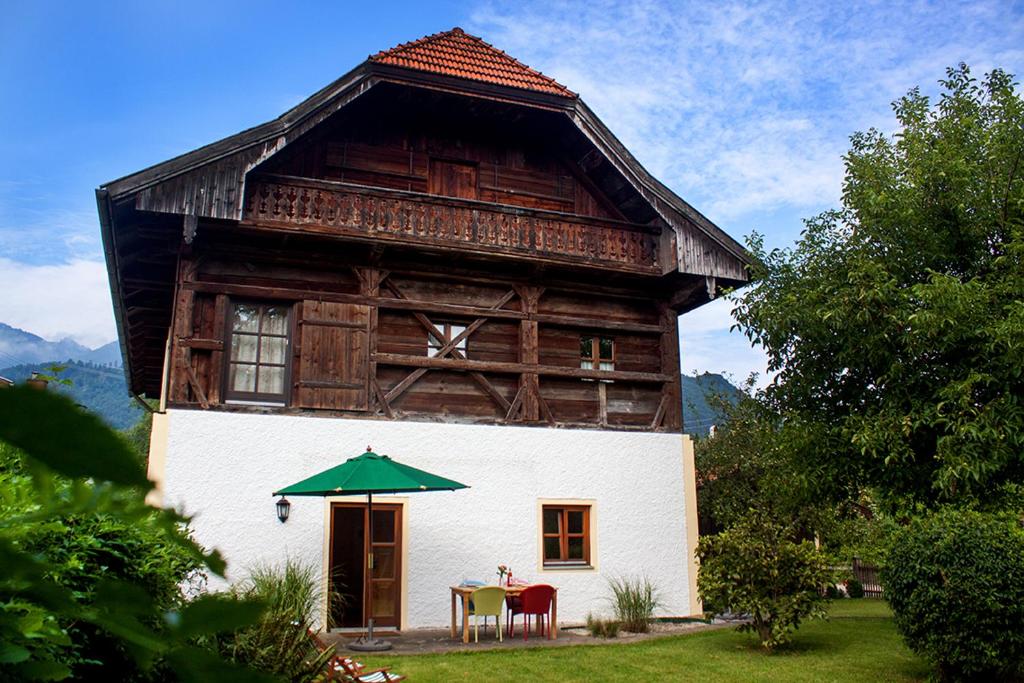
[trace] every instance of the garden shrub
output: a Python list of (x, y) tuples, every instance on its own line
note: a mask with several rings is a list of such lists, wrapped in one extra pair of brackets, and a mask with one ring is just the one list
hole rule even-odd
[(609, 587), (612, 593), (610, 600), (616, 619), (624, 630), (636, 633), (645, 633), (649, 631), (649, 624), (655, 611), (660, 604), (659, 593), (654, 584), (645, 577), (636, 578), (621, 577), (609, 580)]
[(862, 583), (856, 579), (850, 579), (846, 581), (847, 596), (851, 598), (864, 598), (865, 592)]
[(1016, 518), (968, 511), (945, 510), (915, 520), (898, 534), (882, 573), (885, 596), (893, 610), (897, 627), (911, 649), (932, 662), (943, 681), (1009, 679), (1024, 672), (1024, 532)]
[(698, 591), (705, 604), (713, 604), (736, 613), (749, 614), (752, 622), (740, 625), (739, 630), (756, 632), (763, 647), (770, 649), (785, 642), (805, 618), (824, 617), (827, 600), (823, 592), (831, 582), (831, 571), (824, 555), (809, 541), (793, 542), (785, 528), (766, 514), (752, 511), (747, 517), (730, 529), (716, 535), (703, 537), (698, 544), (697, 554), (699, 558)]
[(178, 585), (200, 571), (222, 575), (226, 565), (216, 553), (206, 553), (188, 536), (186, 520), (172, 511), (154, 509), (143, 500), (151, 488), (141, 459), (121, 436), (61, 395), (24, 387), (0, 390), (0, 680), (168, 680), (267, 681), (269, 677), (243, 666), (234, 665), (196, 646), (196, 640), (252, 623), (262, 611), (262, 604), (204, 594), (186, 601)]

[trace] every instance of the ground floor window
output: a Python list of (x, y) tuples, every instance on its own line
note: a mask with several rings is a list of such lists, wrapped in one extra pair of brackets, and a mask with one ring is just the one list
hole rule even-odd
[(545, 567), (590, 566), (590, 505), (544, 505), (542, 509), (542, 531), (543, 563)]

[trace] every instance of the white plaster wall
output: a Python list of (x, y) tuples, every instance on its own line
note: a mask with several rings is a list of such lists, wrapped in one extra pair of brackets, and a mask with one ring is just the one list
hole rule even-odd
[[(497, 564), (510, 564), (516, 577), (559, 586), (559, 622), (583, 620), (588, 612), (607, 613), (607, 577), (644, 574), (662, 590), (664, 615), (686, 615), (689, 611), (684, 495), (681, 435), (524, 427), (458, 425), (394, 421), (242, 414), (192, 410), (169, 410), (164, 503), (193, 516), (198, 542), (219, 549), (229, 562), (229, 580), (241, 578), (250, 564), (292, 556), (323, 566), (325, 501), (318, 498), (292, 498), (291, 518), (284, 525), (277, 520), (272, 492), (364, 452), (366, 445), (401, 462), (465, 483), (472, 488), (460, 491), (407, 494), (408, 563), (407, 627), (440, 626), (449, 623), (449, 586), (467, 577), (494, 582)], [(596, 572), (540, 570), (537, 501), (542, 498), (578, 498), (596, 501)]]

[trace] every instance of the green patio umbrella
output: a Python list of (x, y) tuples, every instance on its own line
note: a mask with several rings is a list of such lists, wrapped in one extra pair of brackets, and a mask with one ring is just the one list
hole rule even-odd
[[(469, 488), (462, 483), (432, 474), (394, 461), (389, 456), (375, 454), (369, 446), (365, 453), (303, 480), (274, 492), (274, 496), (303, 496), (368, 495), (369, 536), (368, 570), (373, 570), (373, 553), (372, 494), (377, 493), (408, 493)], [(391, 643), (373, 638), (372, 591), (367, 593), (367, 637), (352, 645), (352, 649), (370, 651), (390, 649)]]

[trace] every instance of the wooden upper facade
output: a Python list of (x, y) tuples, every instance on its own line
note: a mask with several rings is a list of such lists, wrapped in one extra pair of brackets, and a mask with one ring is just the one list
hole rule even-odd
[(105, 250), (130, 390), (166, 398), (169, 405), (231, 410), (313, 411), (352, 416), (680, 431), (677, 315), (705, 303), (718, 287), (743, 284), (748, 256), (738, 244), (648, 174), (570, 90), (457, 28), (380, 53), (280, 118), (97, 189)]

